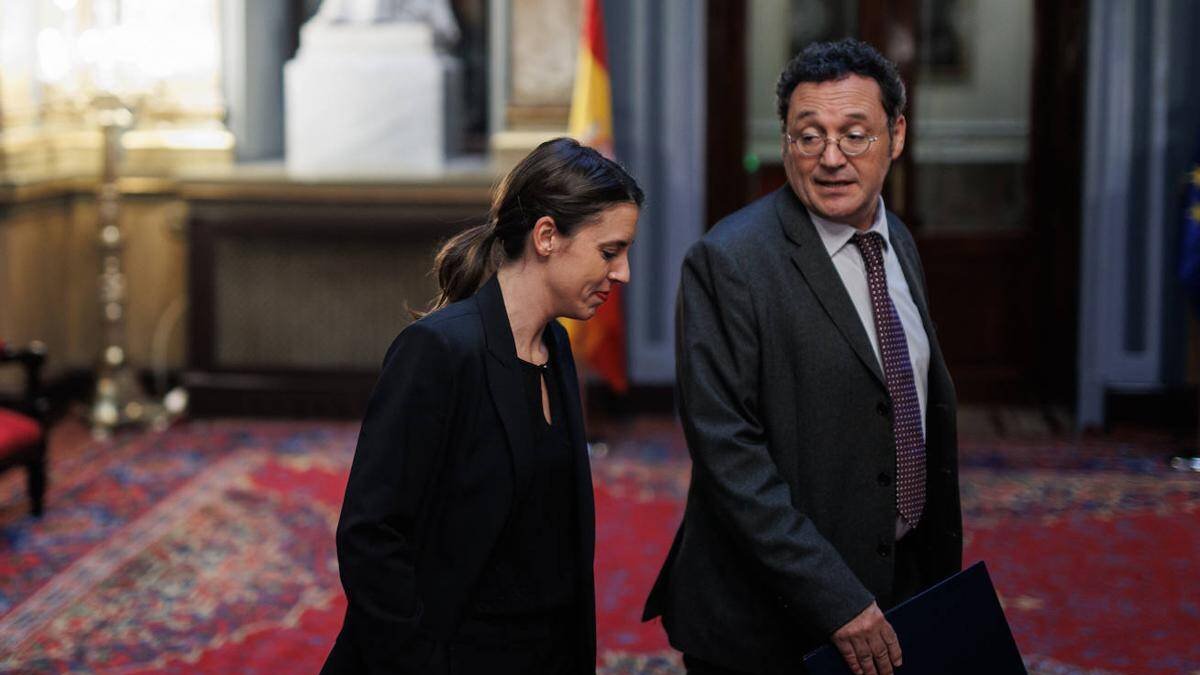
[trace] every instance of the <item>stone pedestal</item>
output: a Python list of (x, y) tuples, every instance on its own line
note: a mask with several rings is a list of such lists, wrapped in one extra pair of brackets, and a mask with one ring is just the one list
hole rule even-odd
[(496, 102), (490, 148), (493, 167), (499, 174), (507, 171), (543, 141), (566, 134), (574, 80), (580, 28), (580, 3), (557, 0), (492, 0), (490, 19), (499, 25), (493, 36), (493, 68), (502, 70), (504, 76), (495, 80), (492, 95)]
[(432, 29), (425, 23), (403, 22), (376, 24), (322, 24), (309, 22), (301, 31), (301, 46), (296, 57), (285, 66), (286, 165), (289, 173), (302, 176), (416, 174), (443, 172), (447, 160), (457, 149), (460, 127), (460, 66), (456, 59), (436, 52)]

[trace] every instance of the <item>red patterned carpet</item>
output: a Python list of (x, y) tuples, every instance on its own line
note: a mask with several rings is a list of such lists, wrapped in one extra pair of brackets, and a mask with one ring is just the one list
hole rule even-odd
[[(161, 435), (125, 435), (112, 444), (58, 443), (52, 446), (52, 484), (47, 515), (41, 522), (27, 517), (20, 477), (12, 473), (0, 478), (0, 672), (316, 672), (339, 625), (344, 602), (338, 585), (332, 533), (356, 433), (354, 424), (223, 422), (185, 424)], [(1038, 673), (1192, 673), (1200, 671), (1200, 585), (1195, 582), (1200, 554), (1200, 476), (1167, 471), (1159, 450), (1144, 444), (1093, 442), (979, 443), (964, 446), (963, 492), (967, 530), (967, 561), (986, 559), (1027, 662)], [(635, 426), (616, 436), (609, 454), (594, 461), (598, 521), (597, 566), (601, 667), (603, 673), (681, 673), (659, 625), (637, 623), (640, 606), (677, 524), (688, 479), (688, 464), (676, 431), (660, 423)]]

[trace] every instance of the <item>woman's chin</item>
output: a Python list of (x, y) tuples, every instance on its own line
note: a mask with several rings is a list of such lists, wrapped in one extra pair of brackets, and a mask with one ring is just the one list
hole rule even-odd
[(584, 305), (564, 317), (567, 318), (582, 321), (586, 321), (594, 317), (598, 309), (598, 306)]

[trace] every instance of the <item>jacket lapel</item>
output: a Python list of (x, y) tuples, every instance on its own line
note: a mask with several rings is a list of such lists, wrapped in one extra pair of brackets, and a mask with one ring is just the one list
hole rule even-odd
[(515, 487), (513, 501), (519, 501), (528, 490), (532, 476), (533, 435), (528, 411), (525, 406), (524, 387), (514, 341), (498, 279), (494, 275), (475, 295), (483, 323), (488, 352), (486, 371), (490, 393), (505, 432), (512, 455)]
[(565, 330), (555, 321), (546, 328), (552, 335), (553, 351), (551, 357), (555, 359), (555, 366), (573, 453), (573, 467), (575, 478), (578, 554), (580, 579), (579, 611), (582, 621), (584, 646), (582, 650), (583, 670), (590, 672), (594, 662), (596, 637), (595, 630), (595, 605), (593, 569), (595, 537), (594, 495), (581, 404), (579, 384), (572, 354)]
[(559, 387), (561, 393), (572, 446), (578, 506), (577, 510), (581, 536), (581, 560), (592, 560), (594, 544), (594, 510), (593, 487), (583, 421), (579, 385), (572, 356), (568, 342), (565, 338), (565, 330), (553, 321), (547, 329), (553, 332), (555, 346), (554, 355)]
[(850, 297), (819, 236), (807, 212), (787, 185), (776, 191), (776, 207), (778, 216), (785, 233), (795, 246), (791, 254), (791, 258), (828, 315), (863, 364), (873, 375), (880, 384), (886, 388), (884, 377), (865, 330)]

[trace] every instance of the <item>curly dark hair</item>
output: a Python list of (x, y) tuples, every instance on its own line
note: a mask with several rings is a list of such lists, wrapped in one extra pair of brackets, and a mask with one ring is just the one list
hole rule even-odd
[(880, 87), (882, 105), (887, 117), (889, 131), (894, 130), (894, 125), (904, 110), (906, 103), (905, 87), (899, 75), (896, 65), (867, 43), (851, 38), (846, 38), (838, 41), (812, 43), (792, 58), (782, 71), (776, 87), (777, 111), (782, 127), (786, 130), (789, 101), (796, 86), (804, 82), (822, 82), (840, 80), (853, 74), (874, 79)]

